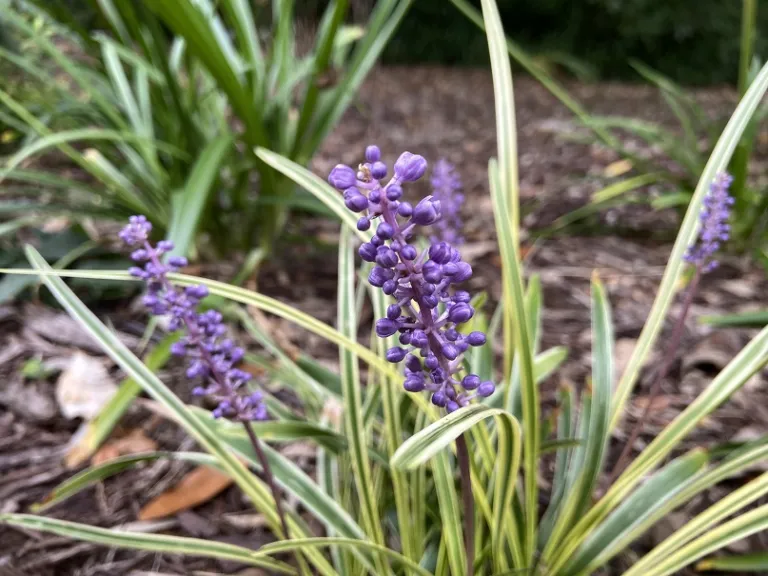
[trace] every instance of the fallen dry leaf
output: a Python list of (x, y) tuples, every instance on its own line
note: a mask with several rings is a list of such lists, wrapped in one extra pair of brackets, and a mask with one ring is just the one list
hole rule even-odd
[(0, 387), (0, 406), (4, 406), (32, 422), (47, 422), (56, 417), (58, 411), (54, 400), (50, 393), (50, 386), (43, 382), (35, 382), (25, 383), (15, 377), (5, 382)]
[(56, 385), (56, 399), (63, 415), (69, 419), (80, 417), (87, 419), (91, 419), (98, 415), (103, 407), (117, 391), (117, 387), (102, 362), (95, 358), (77, 351), (73, 356), (67, 368), (60, 376)]
[(684, 373), (696, 369), (715, 374), (722, 370), (736, 355), (742, 347), (740, 338), (736, 331), (720, 330), (711, 334), (699, 342), (692, 351), (683, 357), (682, 368)]
[(613, 162), (604, 168), (603, 175), (608, 178), (612, 178), (623, 175), (631, 170), (633, 166), (631, 161), (624, 159)]
[(614, 389), (618, 384), (619, 378), (623, 375), (636, 346), (638, 340), (631, 338), (620, 338), (616, 341), (615, 346), (614, 357), (615, 361), (614, 376), (613, 380), (614, 384)]
[[(652, 399), (651, 408), (652, 413), (664, 410), (673, 404), (674, 397), (666, 395), (661, 395)], [(633, 399), (632, 403), (637, 410), (645, 410), (651, 399), (649, 396), (641, 396)]]
[(69, 227), (70, 223), (70, 219), (64, 216), (61, 216), (48, 219), (43, 223), (41, 230), (49, 234), (54, 234), (62, 231)]
[(187, 510), (206, 502), (217, 495), (229, 486), (232, 482), (231, 478), (222, 472), (213, 468), (203, 466), (194, 469), (189, 473), (173, 488), (153, 499), (141, 509), (138, 515), (139, 520), (147, 520), (165, 517), (176, 513), (180, 511)]
[(135, 454), (143, 452), (150, 452), (157, 449), (157, 443), (153, 440), (147, 437), (141, 429), (134, 429), (128, 434), (121, 438), (109, 441), (96, 452), (91, 460), (92, 465), (98, 465), (124, 455)]

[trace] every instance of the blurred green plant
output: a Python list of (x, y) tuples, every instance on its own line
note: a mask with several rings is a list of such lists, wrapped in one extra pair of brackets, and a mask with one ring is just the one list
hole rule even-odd
[[(404, 393), (401, 373), (385, 359), (385, 342), (372, 333), (369, 347), (358, 342), (360, 306), (368, 297), (376, 317), (384, 317), (387, 304), (381, 293), (363, 282), (368, 267), (355, 268), (353, 239), (370, 240), (372, 232), (358, 230), (338, 193), (306, 168), (267, 149), (257, 149), (258, 158), (306, 190), (341, 218), (338, 272), (338, 330), (281, 301), (231, 284), (180, 274), (167, 276), (180, 286), (205, 284), (211, 294), (249, 308), (232, 312), (265, 351), (250, 357), (268, 381), (290, 387), (303, 403), (301, 414), (271, 392), (266, 397), (273, 420), (255, 424), (259, 437), (278, 443), (301, 438), (316, 444), (317, 480), (270, 447), (266, 455), (278, 483), (303, 509), (289, 512), (290, 538), (252, 550), (219, 542), (94, 527), (31, 514), (0, 513), (1, 522), (110, 546), (180, 553), (233, 560), (281, 573), (297, 574), (297, 567), (273, 559), (274, 553), (299, 551), (314, 572), (330, 576), (366, 574), (466, 575), (466, 559), (474, 557), (473, 574), (564, 576), (586, 576), (608, 568), (622, 553), (633, 557), (626, 576), (667, 576), (736, 541), (768, 528), (768, 504), (758, 504), (768, 492), (768, 471), (760, 474), (710, 506), (641, 557), (630, 549), (654, 524), (716, 484), (759, 466), (768, 455), (768, 438), (730, 449), (697, 447), (684, 453), (683, 440), (768, 362), (768, 328), (756, 335), (701, 392), (607, 487), (600, 483), (613, 430), (620, 424), (638, 376), (660, 334), (686, 268), (682, 255), (697, 238), (700, 212), (711, 180), (726, 167), (768, 87), (768, 64), (761, 69), (723, 131), (699, 178), (645, 325), (618, 383), (613, 382), (614, 337), (608, 295), (598, 277), (592, 277), (592, 376), (579, 398), (571, 386), (561, 387), (558, 408), (545, 416), (538, 383), (558, 368), (565, 356), (559, 348), (540, 352), (542, 293), (537, 277), (525, 278), (521, 254), (516, 129), (512, 76), (503, 30), (494, 0), (482, 0), (493, 73), (498, 151), (489, 162), (491, 197), (502, 266), (503, 298), (491, 319), (478, 313), (467, 328), (484, 330), (503, 352), (503, 370), (497, 370), (490, 345), (467, 357), (468, 371), (496, 379), (499, 391), (492, 398), (443, 416), (421, 395)], [(153, 453), (133, 455), (84, 470), (55, 489), (35, 511), (41, 511), (141, 461), (169, 458), (217, 466), (232, 477), (277, 535), (281, 533), (275, 505), (264, 481), (253, 472), (260, 465), (242, 428), (183, 402), (69, 290), (62, 277), (132, 281), (128, 272), (53, 270), (33, 247), (25, 251), (31, 266), (65, 309), (89, 332), (121, 369), (191, 435), (207, 453)], [(276, 344), (269, 331), (253, 320), (253, 308), (276, 315), (338, 346), (340, 370), (336, 375), (309, 358), (292, 355)], [(462, 434), (471, 444), (469, 463), (476, 537), (465, 544), (453, 446)], [(554, 475), (549, 494), (540, 499), (541, 475), (554, 450)], [(310, 515), (325, 528), (325, 537), (315, 537), (304, 515)], [(367, 363), (367, 374), (359, 371), (359, 361)]]
[[(218, 253), (259, 248), (268, 252), (285, 224), (290, 209), (325, 211), (324, 207), (253, 155), (255, 145), (271, 148), (304, 166), (336, 125), (413, 0), (387, 0), (379, 2), (364, 27), (344, 25), (349, 0), (335, 0), (328, 5), (310, 50), (305, 54), (297, 54), (292, 0), (273, 0), (270, 22), (267, 6), (242, 0), (181, 0), (128, 2), (97, 0), (91, 2), (106, 30), (90, 33), (61, 4), (39, 1), (40, 8), (22, 0), (2, 18), (25, 48), (17, 52), (0, 47), (0, 59), (16, 67), (22, 80), (34, 79), (51, 90), (33, 106), (9, 85), (0, 89), (1, 112), (25, 138), (22, 145), (5, 160), (0, 176), (3, 186), (1, 209), (6, 213), (26, 213), (33, 210), (122, 220), (131, 213), (145, 213), (160, 232), (176, 243), (178, 253), (194, 253), (197, 238), (204, 236)], [(55, 148), (69, 160), (63, 166), (47, 153)], [(29, 203), (5, 202), (7, 197), (26, 198)]]
[[(643, 79), (657, 87), (663, 99), (677, 120), (679, 129), (672, 130), (659, 123), (622, 116), (603, 116), (591, 114), (541, 65), (514, 41), (507, 37), (506, 44), (510, 55), (570, 110), (586, 132), (583, 141), (598, 144), (614, 151), (625, 161), (626, 171), (633, 170), (630, 178), (618, 181), (593, 194), (588, 204), (562, 216), (542, 233), (559, 231), (606, 209), (630, 203), (650, 204), (654, 209), (676, 208), (682, 216), (689, 203), (707, 159), (712, 153), (726, 120), (711, 117), (698, 105), (694, 97), (668, 77), (637, 61), (630, 63)], [(762, 250), (768, 238), (768, 191), (762, 183), (752, 183), (747, 180), (747, 170), (759, 126), (768, 114), (768, 105), (761, 105), (743, 133), (729, 166), (735, 180), (731, 189), (736, 202), (730, 248), (740, 251), (751, 251), (756, 259), (768, 265)], [(743, 96), (760, 69), (760, 59), (754, 55), (757, 21), (757, 0), (743, 0), (738, 83), (739, 97)], [(479, 13), (468, 0), (450, 0), (453, 4), (473, 22), (483, 29), (483, 23)], [(638, 139), (657, 152), (651, 160), (641, 156), (625, 144), (626, 136)], [(651, 185), (666, 191), (652, 198), (647, 191)]]
[(768, 325), (768, 310), (760, 310), (733, 314), (715, 315), (703, 316), (698, 320), (702, 323), (716, 327), (762, 327)]

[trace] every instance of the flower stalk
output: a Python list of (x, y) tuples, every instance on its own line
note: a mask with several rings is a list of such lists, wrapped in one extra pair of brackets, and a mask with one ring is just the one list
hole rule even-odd
[(719, 262), (713, 258), (722, 243), (729, 239), (730, 229), (728, 221), (734, 200), (728, 191), (733, 179), (729, 174), (722, 172), (717, 174), (710, 187), (710, 191), (704, 199), (700, 216), (701, 227), (697, 240), (689, 247), (684, 256), (685, 261), (693, 266), (693, 276), (686, 289), (681, 311), (675, 324), (665, 356), (652, 384), (646, 405), (641, 416), (636, 422), (610, 475), (609, 484), (613, 482), (623, 470), (631, 453), (633, 445), (642, 431), (650, 414), (655, 400), (661, 392), (661, 386), (673, 363), (683, 335), (686, 321), (702, 275), (715, 269)]
[[(133, 216), (119, 235), (123, 242), (134, 249), (130, 258), (142, 266), (132, 267), (129, 271), (132, 275), (145, 281), (147, 289), (143, 302), (149, 311), (156, 316), (170, 316), (169, 330), (182, 332), (183, 336), (171, 346), (172, 354), (188, 359), (186, 375), (189, 379), (201, 379), (204, 385), (193, 388), (193, 395), (211, 397), (218, 403), (212, 413), (215, 418), (226, 418), (243, 424), (259, 461), (266, 481), (272, 493), (281, 527), (283, 538), (290, 538), (280, 492), (275, 482), (270, 466), (251, 423), (269, 418), (261, 391), (248, 391), (247, 384), (251, 378), (250, 374), (236, 367), (246, 353), (226, 337), (227, 331), (221, 314), (214, 310), (198, 313), (196, 309), (209, 292), (204, 285), (191, 285), (182, 290), (171, 283), (167, 274), (187, 265), (187, 259), (173, 255), (163, 264), (163, 257), (174, 248), (170, 241), (162, 241), (153, 246), (148, 239), (153, 227), (144, 216)], [(295, 552), (297, 561), (301, 565), (299, 555)]]

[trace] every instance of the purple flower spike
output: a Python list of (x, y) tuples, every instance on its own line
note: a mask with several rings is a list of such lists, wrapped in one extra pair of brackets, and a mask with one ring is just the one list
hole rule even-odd
[(146, 281), (147, 292), (143, 299), (145, 305), (153, 315), (170, 315), (170, 330), (183, 332), (182, 337), (171, 346), (172, 355), (187, 357), (188, 363), (186, 374), (191, 379), (202, 378), (204, 385), (193, 388), (193, 395), (207, 395), (217, 401), (218, 405), (213, 411), (213, 416), (241, 421), (264, 420), (268, 418), (261, 392), (248, 392), (245, 385), (250, 379), (250, 374), (236, 368), (236, 364), (242, 360), (245, 352), (226, 337), (226, 331), (221, 314), (214, 310), (198, 314), (197, 309), (199, 302), (208, 295), (207, 287), (200, 285), (188, 286), (182, 290), (168, 281), (167, 274), (176, 271), (188, 263), (184, 257), (171, 257), (165, 265), (161, 259), (162, 255), (174, 249), (170, 241), (161, 241), (155, 246), (150, 244), (148, 238), (152, 228), (145, 216), (133, 216), (119, 235), (125, 244), (133, 248), (132, 259), (143, 266), (130, 268), (130, 274)]
[[(328, 179), (344, 196), (349, 209), (361, 213), (367, 229), (371, 227), (376, 231), (371, 240), (360, 247), (359, 252), (363, 260), (376, 263), (369, 273), (368, 282), (394, 298), (395, 303), (388, 307), (386, 317), (376, 320), (375, 331), (379, 337), (386, 338), (397, 335), (400, 346), (389, 347), (385, 358), (391, 363), (405, 363), (403, 387), (410, 392), (430, 392), (432, 404), (451, 412), (468, 405), (472, 399), (491, 395), (495, 388), (492, 382), (481, 382), (480, 376), (463, 372), (463, 354), (471, 346), (483, 346), (486, 341), (486, 335), (478, 331), (463, 335), (457, 328), (474, 316), (470, 294), (454, 287), (472, 277), (472, 267), (461, 260), (460, 254), (443, 236), (432, 239), (431, 246), (421, 252), (411, 243), (417, 227), (433, 225), (436, 231), (441, 231), (446, 208), (455, 198), (428, 196), (415, 205), (403, 201), (402, 183), (418, 180), (425, 173), (427, 166), (423, 157), (405, 151), (394, 165), (394, 176), (387, 182), (382, 181), (388, 172), (377, 146), (368, 146), (365, 155), (366, 163), (360, 165), (357, 171), (341, 165), (335, 167)], [(460, 187), (452, 168), (440, 166), (432, 177), (445, 180), (443, 188), (451, 187), (455, 193)], [(349, 201), (349, 188), (367, 199), (367, 206)], [(355, 174), (355, 182), (349, 179), (350, 174)]]
[(683, 259), (704, 272), (710, 271), (717, 267), (719, 263), (712, 258), (722, 243), (729, 239), (730, 227), (728, 221), (730, 214), (730, 207), (735, 202), (728, 192), (733, 179), (730, 175), (724, 172), (719, 172), (710, 186), (709, 192), (704, 199), (700, 215), (701, 227), (697, 241), (689, 247)]
[(465, 198), (461, 191), (463, 187), (461, 180), (454, 166), (444, 159), (439, 159), (432, 170), (431, 183), (434, 199), (439, 201), (441, 205), (442, 218), (433, 225), (433, 233), (430, 238), (433, 243), (443, 241), (453, 245), (459, 245), (463, 243), (462, 229), (463, 223), (460, 212)]

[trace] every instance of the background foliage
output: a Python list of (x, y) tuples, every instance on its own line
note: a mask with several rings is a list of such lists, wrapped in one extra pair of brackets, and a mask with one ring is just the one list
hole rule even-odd
[[(521, 0), (501, 0), (498, 5), (507, 34), (531, 52), (558, 60), (561, 54), (567, 54), (590, 65), (603, 78), (637, 78), (636, 73), (627, 65), (628, 59), (637, 59), (682, 83), (735, 82), (739, 53), (740, 2), (670, 0), (662, 3), (651, 0), (587, 0), (580, 2), (565, 0), (543, 0), (536, 2)], [(484, 41), (466, 20), (461, 18), (449, 3), (438, 0), (426, 0), (416, 3), (411, 16), (400, 29), (385, 55), (385, 60), (401, 62), (440, 62), (448, 64), (475, 64), (488, 61)], [(768, 27), (768, 13), (763, 13), (757, 29)], [(758, 38), (757, 53), (765, 46), (765, 39)], [(474, 0), (472, 4), (479, 7), (480, 1)]]
[[(528, 50), (554, 62), (567, 62), (571, 59), (580, 60), (602, 78), (638, 79), (637, 74), (627, 63), (629, 59), (637, 59), (682, 83), (700, 84), (735, 81), (738, 67), (739, 43), (740, 2), (672, 0), (660, 3), (654, 0), (541, 0), (533, 3), (523, 0), (499, 0), (498, 6), (507, 33)], [(488, 65), (487, 47), (483, 35), (446, 0), (421, 0), (413, 6), (410, 17), (403, 23), (384, 55), (385, 63), (433, 63), (471, 65)], [(99, 21), (87, 7), (87, 0), (48, 1), (71, 6), (72, 13), (88, 27)], [(307, 0), (296, 5), (299, 12), (309, 19), (318, 19), (328, 0)], [(371, 2), (359, 0), (351, 3), (358, 16), (370, 9)], [(768, 11), (759, 16), (758, 30), (768, 28)], [(757, 54), (766, 47), (766, 38), (757, 37)], [(479, 8), (480, 0), (472, 0), (472, 4)]]

